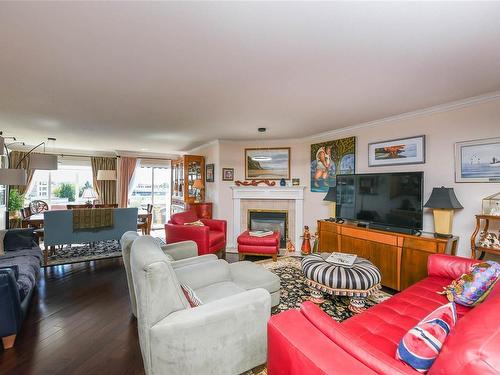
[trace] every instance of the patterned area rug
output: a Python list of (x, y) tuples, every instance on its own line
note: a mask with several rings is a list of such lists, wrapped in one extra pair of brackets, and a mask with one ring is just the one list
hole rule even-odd
[[(48, 262), (49, 266), (96, 260), (108, 258), (118, 257), (122, 256), (121, 248), (118, 240), (110, 240), (108, 241), (98, 241), (93, 244), (80, 244), (57, 246), (57, 248), (54, 255), (49, 255)], [(163, 239), (155, 237), (161, 246), (165, 244)]]
[[(276, 274), (280, 277), (281, 285), (281, 296), (279, 305), (274, 308), (272, 312), (274, 314), (293, 308), (299, 308), (302, 303), (310, 299), (310, 287), (305, 284), (305, 279), (301, 270), (301, 257), (290, 256), (279, 258), (277, 262), (273, 262), (272, 260), (268, 260), (257, 262), (267, 269)], [(349, 297), (332, 296), (324, 294), (325, 301), (319, 307), (335, 320), (340, 322), (354, 315), (348, 308), (349, 302)], [(391, 295), (382, 291), (378, 291), (369, 297), (366, 302), (366, 307), (368, 308), (391, 297)]]

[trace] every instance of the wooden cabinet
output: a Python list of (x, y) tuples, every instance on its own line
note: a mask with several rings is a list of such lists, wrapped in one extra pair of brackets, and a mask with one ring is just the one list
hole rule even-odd
[(393, 232), (388, 232), (358, 227), (352, 224), (342, 224), (324, 221), (318, 221), (319, 235), (319, 252), (336, 252), (352, 253), (369, 260), (378, 267), (382, 275), (382, 285), (397, 290), (404, 289), (427, 276), (427, 259), (430, 254), (437, 253), (444, 253), (455, 254), (458, 237), (448, 238), (436, 238), (432, 235), (415, 236)]
[(189, 203), (187, 209), (195, 211), (199, 219), (212, 219), (212, 214), (213, 204), (210, 202), (206, 202), (200, 203), (202, 202), (198, 203)]
[(195, 188), (194, 184), (196, 180), (200, 180), (204, 187), (205, 177), (205, 161), (203, 156), (185, 155), (179, 159), (172, 161), (172, 182), (171, 189), (172, 193), (171, 200), (171, 214), (184, 211), (188, 209), (188, 205), (197, 202), (204, 202), (205, 194), (204, 188), (200, 189)]

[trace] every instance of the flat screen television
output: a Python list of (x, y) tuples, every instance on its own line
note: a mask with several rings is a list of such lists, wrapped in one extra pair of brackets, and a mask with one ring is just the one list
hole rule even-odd
[(397, 228), (402, 228), (414, 230), (422, 230), (423, 220), (423, 172), (403, 172), (401, 173), (386, 173), (338, 175), (336, 182), (336, 216), (342, 219), (368, 223), (373, 227), (390, 230)]

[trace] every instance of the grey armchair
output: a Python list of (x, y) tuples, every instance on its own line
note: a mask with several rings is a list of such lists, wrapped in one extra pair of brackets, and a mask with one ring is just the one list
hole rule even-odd
[(229, 281), (231, 273), (226, 262), (218, 261), (205, 264), (212, 270), (196, 280), (197, 287), (211, 289), (211, 301), (197, 307), (191, 308), (182, 291), (177, 274), (183, 273), (185, 278), (190, 271), (205, 269), (201, 263), (174, 270), (172, 263), (154, 239), (149, 236), (141, 236), (133, 241), (130, 258), (130, 266), (135, 294), (137, 301), (137, 314), (140, 345), (147, 375), (157, 374), (184, 375), (196, 374), (231, 375), (239, 374), (261, 364), (265, 363), (267, 350), (266, 325), (270, 316), (271, 300), (269, 292), (260, 288), (233, 294), (227, 292), (228, 288), (236, 291), (238, 287)]
[[(217, 256), (213, 254), (198, 256), (197, 246), (194, 241), (185, 241), (181, 242), (160, 246), (165, 254), (169, 257), (168, 259), (172, 261), (172, 268), (180, 268), (186, 266), (193, 265), (210, 261), (214, 261), (218, 260)], [(136, 299), (133, 286), (130, 265), (130, 255), (132, 244), (140, 235), (135, 231), (128, 231), (123, 234), (120, 241), (124, 266), (125, 267), (128, 287), (130, 299), (132, 314), (137, 317)]]

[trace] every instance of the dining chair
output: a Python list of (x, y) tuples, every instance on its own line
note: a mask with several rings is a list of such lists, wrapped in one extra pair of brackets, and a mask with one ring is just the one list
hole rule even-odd
[(146, 218), (138, 218), (138, 222), (137, 225), (138, 229), (140, 229), (143, 235), (145, 234), (149, 234), (150, 232), (152, 221), (152, 217), (153, 205), (151, 204), (147, 204), (147, 206), (146, 210), (148, 214)]
[(48, 204), (44, 201), (40, 200), (35, 200), (31, 202), (29, 206), (31, 213), (32, 214), (36, 214), (41, 213), (50, 209), (49, 208)]

